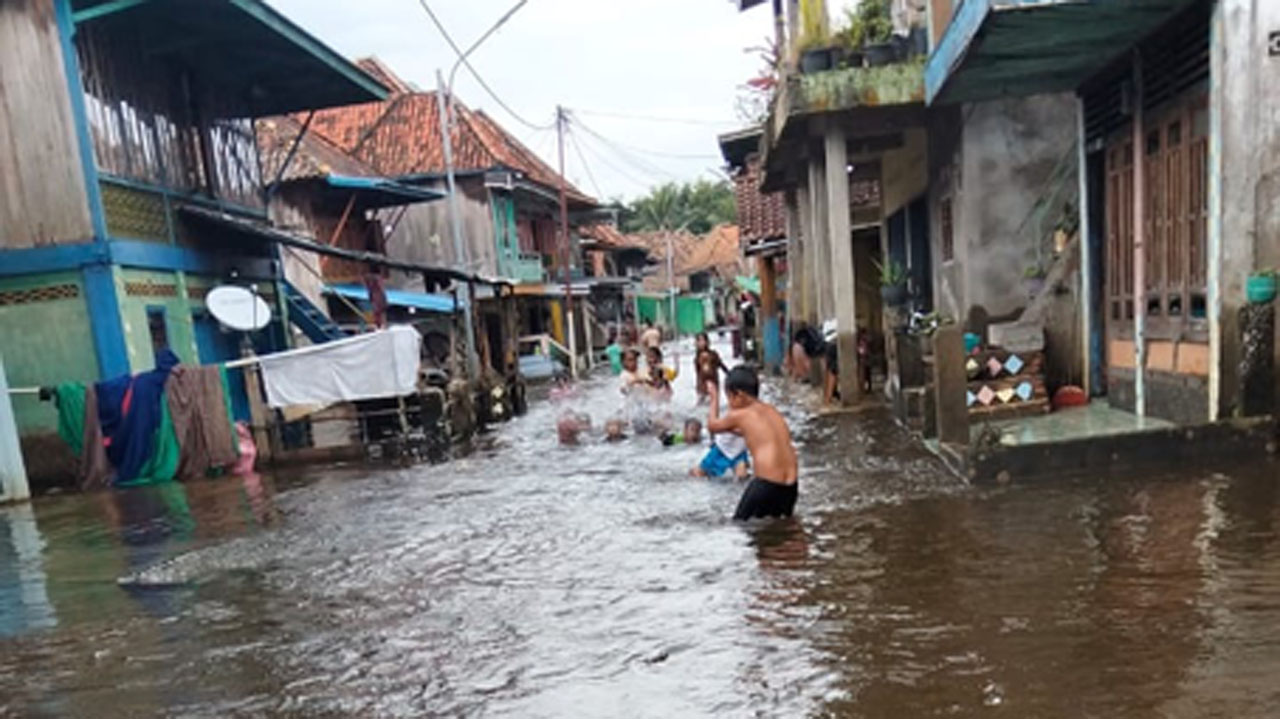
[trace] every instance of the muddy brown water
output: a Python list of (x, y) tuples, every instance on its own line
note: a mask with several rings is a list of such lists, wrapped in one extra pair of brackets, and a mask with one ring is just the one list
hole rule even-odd
[[(477, 453), (446, 465), (399, 468), (339, 467), (293, 474), (41, 499), (31, 506), (0, 509), (0, 717), (1109, 717), (1280, 717), (1280, 469), (1269, 463), (1226, 474), (1186, 472), (979, 490), (959, 483), (876, 412), (814, 419), (801, 408), (812, 397), (770, 388), (792, 419), (804, 458), (798, 518), (743, 526), (728, 521), (740, 487), (684, 477), (701, 449), (662, 449), (650, 438), (570, 450), (555, 446), (556, 408), (546, 403), (495, 433)], [(593, 381), (574, 402), (602, 422), (617, 400), (612, 381)]]

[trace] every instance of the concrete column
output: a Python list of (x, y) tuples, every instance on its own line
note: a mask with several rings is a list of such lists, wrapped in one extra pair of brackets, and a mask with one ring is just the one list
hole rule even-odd
[(815, 303), (816, 321), (820, 323), (832, 317), (831, 278), (831, 249), (829, 241), (829, 231), (827, 178), (824, 158), (810, 158), (808, 170), (811, 211), (812, 238), (810, 260), (812, 269), (811, 280)]
[(13, 412), (2, 356), (0, 358), (0, 504), (27, 500), (30, 496), (28, 483), (15, 416)]
[(830, 286), (834, 292), (834, 313), (837, 321), (838, 347), (840, 361), (838, 384), (843, 404), (852, 404), (860, 398), (862, 389), (857, 351), (856, 282), (852, 241), (849, 176), (847, 169), (847, 147), (843, 129), (836, 126), (829, 126), (824, 133), (825, 171), (826, 178), (829, 257), (828, 267)]
[(935, 333), (933, 342), (935, 363), (934, 378), (936, 417), (939, 442), (968, 446), (969, 440), (968, 411), (966, 405), (967, 378), (964, 366), (965, 358), (962, 326), (948, 325), (939, 328)]
[(816, 241), (813, 232), (812, 201), (806, 180), (796, 191), (796, 213), (799, 243), (794, 245), (793, 263), (796, 283), (791, 290), (791, 303), (794, 308), (792, 316), (812, 325), (817, 315), (813, 291), (814, 278), (813, 255), (816, 251)]
[(798, 191), (786, 193), (786, 212), (788, 241), (787, 246), (787, 310), (784, 347), (784, 353), (790, 345), (789, 336), (793, 334), (796, 323), (804, 317), (801, 305), (804, 281), (804, 269), (803, 258), (804, 246), (801, 228), (801, 220), (797, 200)]

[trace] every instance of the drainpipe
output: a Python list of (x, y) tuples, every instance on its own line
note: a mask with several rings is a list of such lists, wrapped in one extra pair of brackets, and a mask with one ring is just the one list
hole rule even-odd
[(1089, 215), (1090, 211), (1089, 196), (1087, 133), (1085, 117), (1085, 100), (1077, 95), (1077, 153), (1078, 175), (1078, 241), (1080, 252), (1080, 282), (1083, 371), (1081, 385), (1087, 398), (1092, 396), (1092, 340), (1093, 310), (1091, 253)]
[(1145, 167), (1144, 96), (1141, 52), (1135, 49), (1133, 60), (1133, 160), (1133, 175), (1134, 197), (1133, 218), (1134, 247), (1133, 252), (1135, 376), (1135, 412), (1140, 419), (1146, 416), (1145, 379), (1146, 344), (1145, 328), (1147, 296), (1145, 286), (1145, 212), (1146, 206)]

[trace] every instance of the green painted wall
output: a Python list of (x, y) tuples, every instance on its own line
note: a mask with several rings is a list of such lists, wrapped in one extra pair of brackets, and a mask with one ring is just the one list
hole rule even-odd
[(193, 328), (191, 306), (183, 273), (122, 268), (116, 270), (116, 282), (130, 365), (134, 372), (146, 371), (154, 367), (154, 359), (147, 317), (148, 307), (159, 307), (165, 310), (169, 346), (184, 363), (198, 363), (198, 357)]
[[(44, 386), (66, 381), (97, 381), (98, 368), (80, 274), (76, 271), (17, 277), (0, 278), (0, 350), (3, 354), (10, 387)], [(34, 395), (14, 395), (13, 404), (19, 429), (23, 434), (56, 430), (56, 412), (51, 403), (40, 402)], [(34, 290), (51, 295), (48, 299), (27, 293)], [(73, 297), (58, 296), (72, 289)], [(59, 288), (56, 296), (51, 289)]]

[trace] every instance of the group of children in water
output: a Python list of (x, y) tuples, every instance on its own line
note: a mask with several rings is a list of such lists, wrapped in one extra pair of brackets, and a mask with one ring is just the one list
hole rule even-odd
[[(608, 419), (604, 426), (604, 441), (618, 442), (626, 439), (628, 427), (636, 435), (654, 435), (663, 446), (702, 444), (704, 429), (711, 436), (707, 452), (689, 474), (698, 477), (720, 478), (729, 476), (748, 481), (734, 519), (791, 515), (797, 496), (797, 458), (785, 420), (772, 406), (758, 399), (759, 380), (753, 368), (741, 365), (730, 370), (712, 347), (705, 332), (697, 334), (694, 367), (699, 403), (709, 406), (707, 423), (688, 417), (678, 428), (673, 414), (666, 409), (673, 395), (672, 385), (678, 374), (678, 356), (672, 366), (665, 365), (660, 343), (648, 330), (640, 338), (647, 362), (641, 367), (639, 349), (620, 349), (611, 337), (609, 355), (625, 399), (625, 416)], [(562, 414), (557, 425), (560, 444), (578, 445), (582, 433), (591, 431), (590, 416), (570, 410)], [(720, 414), (720, 380), (722, 372), (729, 412)]]

